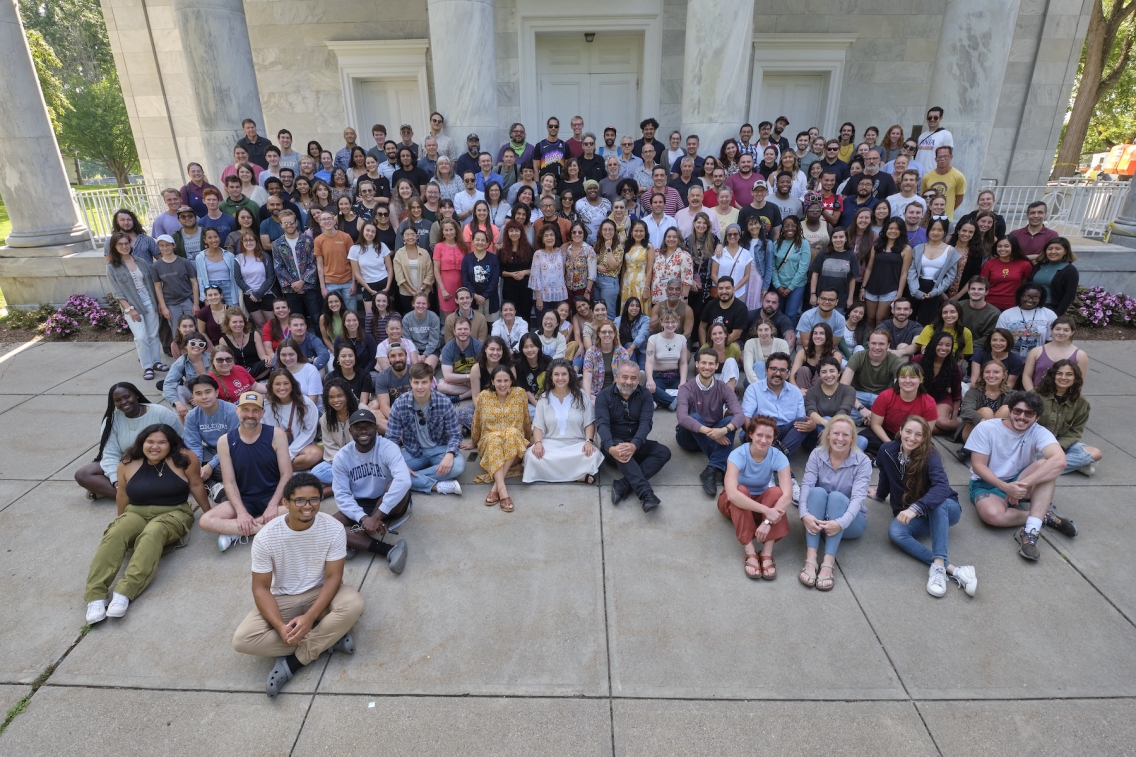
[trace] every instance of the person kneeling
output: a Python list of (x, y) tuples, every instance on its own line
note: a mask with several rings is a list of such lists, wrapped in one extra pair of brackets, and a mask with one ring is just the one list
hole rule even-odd
[(303, 471), (284, 483), (282, 498), (287, 511), (285, 517), (272, 520), (257, 534), (252, 547), (253, 598), (256, 606), (244, 619), (235, 631), (232, 643), (235, 652), (277, 659), (267, 679), (266, 694), (274, 698), (300, 669), (312, 662), (327, 649), (353, 655), (355, 647), (350, 631), (364, 610), (364, 599), (353, 587), (343, 584), (346, 541), (344, 529), (331, 515), (319, 512), (322, 486), (314, 475)]
[(344, 526), (350, 555), (357, 551), (367, 551), (386, 558), (392, 572), (399, 574), (403, 571), (407, 555), (407, 546), (404, 538), (392, 545), (382, 541), (388, 530), (387, 524), (403, 516), (411, 506), (411, 474), (397, 445), (378, 435), (375, 415), (369, 409), (361, 408), (350, 415), (348, 429), (352, 439), (337, 452), (332, 463), (332, 488), (338, 510), (334, 517)]
[(736, 431), (745, 421), (736, 393), (728, 384), (715, 378), (718, 367), (718, 354), (712, 349), (702, 349), (697, 353), (696, 366), (697, 376), (681, 386), (677, 398), (676, 441), (683, 450), (704, 453), (710, 462), (699, 476), (705, 493), (711, 496), (717, 495), (717, 477), (725, 474)]
[[(121, 483), (116, 492), (117, 517), (104, 534), (90, 567), (85, 594), (87, 604), (86, 621), (90, 625), (110, 617), (123, 618), (130, 604), (152, 581), (165, 547), (172, 545), (184, 546), (193, 523), (192, 509), (187, 500), (191, 493), (203, 510), (208, 511), (210, 506), (200, 475), (200, 466), (197, 456), (183, 444), (182, 439), (169, 423), (157, 423), (143, 429), (132, 446), (123, 454), (117, 469), (117, 481)], [(134, 550), (124, 576), (115, 586), (109, 608), (106, 601), (107, 590), (120, 569), (127, 550)]]
[[(879, 486), (869, 489), (868, 496), (881, 501), (889, 500), (895, 518), (889, 526), (889, 538), (908, 554), (930, 566), (926, 590), (934, 597), (945, 596), (948, 574), (970, 596), (974, 596), (978, 584), (974, 566), (954, 566), (948, 560), (948, 529), (959, 521), (961, 510), (957, 495), (950, 486), (939, 453), (933, 448), (930, 425), (921, 416), (912, 415), (907, 418), (901, 427), (898, 439), (883, 444), (877, 457), (880, 473)], [(918, 540), (929, 534), (933, 548), (929, 549)]]
[[(789, 533), (789, 525), (786, 512), (791, 500), (791, 472), (787, 457), (773, 445), (777, 431), (777, 422), (773, 417), (757, 415), (746, 423), (745, 432), (750, 444), (740, 446), (729, 454), (724, 480), (724, 491), (719, 495), (717, 505), (720, 512), (734, 523), (737, 537), (745, 552), (745, 572), (748, 578), (772, 580), (776, 577), (776, 566), (772, 556), (774, 545)], [(753, 544), (755, 539), (763, 545), (759, 557)], [(769, 485), (775, 473), (778, 486)]]

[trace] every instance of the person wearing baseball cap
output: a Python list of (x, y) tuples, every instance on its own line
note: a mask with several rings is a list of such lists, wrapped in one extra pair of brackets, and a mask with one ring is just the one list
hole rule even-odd
[(467, 150), (454, 161), (454, 172), (455, 176), (459, 177), (463, 176), (466, 171), (472, 171), (475, 175), (480, 169), (478, 158), (481, 151), (479, 136), (475, 133), (471, 133), (467, 135), (466, 144)]
[(407, 546), (404, 538), (393, 544), (385, 543), (384, 538), (392, 524), (407, 515), (411, 507), (411, 474), (398, 445), (379, 435), (376, 416), (370, 409), (364, 407), (356, 410), (348, 419), (348, 430), (352, 440), (337, 452), (332, 462), (332, 489), (338, 511), (334, 516), (345, 528), (349, 557), (360, 551), (371, 552), (387, 559), (391, 571), (397, 575), (403, 572), (407, 556)]
[(419, 145), (413, 142), (413, 129), (410, 124), (405, 123), (400, 126), (400, 135), (403, 141), (397, 146), (400, 151), (404, 148), (410, 149), (416, 161), (420, 153)]
[(238, 395), (236, 410), (240, 425), (217, 439), (217, 449), (226, 501), (219, 503), (201, 517), (200, 525), (203, 530), (218, 533), (218, 549), (223, 552), (239, 541), (247, 542), (247, 537), (254, 535), (279, 514), (285, 485), (293, 475), (287, 435), (283, 429), (264, 424), (264, 396), (260, 392), (248, 391)]
[(153, 279), (159, 314), (169, 323), (172, 334), (177, 332), (177, 324), (182, 316), (194, 316), (200, 292), (197, 269), (195, 265), (185, 258), (177, 255), (176, 242), (172, 236), (164, 234), (157, 237), (156, 241), (160, 254), (154, 261), (152, 267)]
[(749, 218), (754, 217), (759, 218), (766, 233), (766, 238), (775, 241), (779, 238), (781, 224), (782, 220), (780, 210), (777, 205), (766, 201), (770, 190), (769, 183), (764, 179), (758, 179), (752, 183), (752, 202), (748, 205), (742, 207), (739, 213), (738, 224), (745, 231), (749, 231)]

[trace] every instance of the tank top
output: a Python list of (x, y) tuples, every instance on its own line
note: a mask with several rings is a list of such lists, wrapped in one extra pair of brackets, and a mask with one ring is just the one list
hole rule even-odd
[(888, 251), (884, 252), (876, 251), (870, 279), (865, 289), (868, 293), (879, 296), (898, 291), (900, 270), (902, 266), (902, 256), (901, 252)]
[(262, 425), (259, 437), (251, 444), (244, 442), (236, 430), (226, 435), (231, 459), (242, 503), (251, 516), (257, 517), (263, 513), (274, 493), (280, 477), (275, 450), (272, 445), (274, 426)]
[[(1036, 361), (1033, 376), (1033, 382), (1035, 386), (1038, 384), (1055, 362), (1048, 354), (1045, 346), (1042, 346), (1041, 352)], [(1079, 348), (1076, 348), (1069, 358), (1070, 362), (1076, 363), (1079, 355)]]
[(145, 461), (126, 484), (126, 491), (129, 502), (137, 506), (176, 506), (184, 504), (188, 501), (189, 483), (174, 472), (168, 462), (164, 461), (155, 466)]
[(222, 342), (228, 346), (233, 354), (235, 359), (235, 363), (247, 370), (260, 361), (253, 338), (249, 337), (246, 344), (243, 348), (238, 348), (228, 335), (222, 335)]

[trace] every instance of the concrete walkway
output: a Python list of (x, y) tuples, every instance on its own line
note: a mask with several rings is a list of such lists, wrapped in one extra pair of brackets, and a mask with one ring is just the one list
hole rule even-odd
[(107, 620), (83, 636), (83, 587), (90, 558), (115, 510), (111, 501), (88, 502), (72, 480), (74, 470), (92, 459), (109, 385), (119, 379), (142, 384), (131, 344), (40, 344), (0, 362), (0, 587), (0, 707), (9, 708), (31, 692), (31, 683), (53, 670), (0, 737), (0, 755), (182, 754), (189, 755), (435, 754), (818, 755), (1123, 754), (1136, 742), (1136, 588), (1128, 554), (1136, 524), (1130, 496), (1136, 480), (1135, 350), (1123, 343), (1084, 343), (1092, 361), (1087, 393), (1093, 407), (1086, 441), (1105, 450), (1097, 477), (1063, 476), (1056, 503), (1082, 530), (1075, 540), (1046, 531), (1039, 564), (1020, 559), (1011, 533), (982, 526), (965, 497), (966, 470), (946, 454), (951, 483), (963, 494), (963, 519), (951, 532), (952, 560), (976, 565), (980, 589), (973, 600), (954, 587), (939, 601), (925, 593), (926, 569), (887, 542), (888, 506), (870, 501), (868, 533), (841, 549), (835, 590), (827, 594), (807, 590), (795, 580), (804, 556), (803, 531), (791, 508), (793, 531), (776, 553), (780, 576), (773, 582), (747, 580), (732, 528), (698, 486), (702, 461), (673, 444), (674, 415), (659, 412), (654, 435), (675, 451), (656, 488), (664, 505), (646, 516), (634, 501), (611, 507), (607, 468), (598, 485), (516, 486), (513, 515), (481, 504), (488, 487), (467, 484), (465, 497), (416, 497), (415, 515), (402, 532), (411, 545), (408, 566), (400, 577), (366, 555), (348, 562), (347, 577), (369, 603), (355, 631), (357, 654), (320, 658), (271, 701), (262, 693), (270, 662), (234, 653), (231, 634), (251, 605), (248, 546), (218, 554), (214, 540), (195, 528), (191, 545), (166, 557), (155, 580), (122, 620)]

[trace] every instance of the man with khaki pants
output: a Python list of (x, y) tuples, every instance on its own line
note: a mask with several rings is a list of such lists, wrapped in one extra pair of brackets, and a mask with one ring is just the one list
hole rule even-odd
[(342, 583), (346, 546), (346, 534), (341, 524), (330, 515), (319, 512), (322, 485), (311, 473), (303, 472), (292, 477), (284, 487), (283, 501), (287, 509), (286, 517), (273, 519), (257, 533), (252, 546), (253, 595), (256, 606), (239, 625), (233, 637), (233, 648), (240, 653), (278, 658), (267, 679), (266, 694), (273, 698), (297, 672), (327, 650), (354, 654), (354, 643), (349, 631), (364, 611), (364, 599), (355, 589)]

